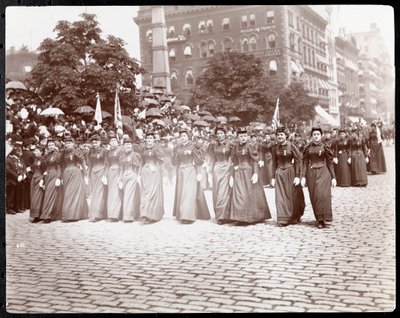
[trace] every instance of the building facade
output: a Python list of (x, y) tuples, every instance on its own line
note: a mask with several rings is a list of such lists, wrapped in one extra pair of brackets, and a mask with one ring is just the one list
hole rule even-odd
[[(288, 85), (295, 80), (303, 82), (310, 95), (317, 98), (320, 105), (327, 111), (337, 109), (337, 92), (332, 94), (331, 89), (338, 91), (336, 86), (332, 88), (333, 76), (334, 71), (330, 67), (330, 58), (328, 42), (326, 38), (326, 29), (328, 21), (307, 5), (286, 6), (258, 5), (248, 5), (244, 6), (165, 6), (165, 17), (171, 84), (171, 88), (184, 102), (189, 100), (198, 77), (205, 71), (208, 60), (217, 53), (229, 50), (252, 54), (261, 59), (268, 76), (275, 77)], [(135, 21), (139, 27), (142, 66), (149, 72), (143, 77), (143, 85), (150, 85), (153, 67), (152, 54), (152, 45), (151, 6), (141, 6)]]
[(18, 81), (24, 81), (29, 75), (31, 71), (38, 61), (38, 53), (29, 51), (27, 48), (22, 47), (21, 49), (17, 50), (13, 47), (6, 51), (6, 56), (5, 71), (6, 79)]

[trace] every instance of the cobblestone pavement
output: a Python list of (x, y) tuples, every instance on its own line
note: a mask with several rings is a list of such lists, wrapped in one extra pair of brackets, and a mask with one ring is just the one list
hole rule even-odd
[[(244, 227), (217, 224), (213, 221), (198, 221), (190, 225), (180, 225), (171, 215), (172, 196), (166, 196), (167, 213), (163, 221), (150, 225), (117, 223), (81, 221), (74, 223), (29, 224), (27, 213), (6, 216), (7, 264), (7, 311), (12, 313), (97, 312), (137, 313), (142, 312), (185, 312), (345, 312), (392, 311), (395, 307), (395, 196), (394, 147), (385, 147), (388, 174), (369, 176), (368, 188), (336, 188), (332, 191), (334, 220), (330, 228), (316, 229), (306, 189), (306, 211), (301, 224), (282, 228), (277, 227), (273, 189), (265, 189), (273, 218), (265, 223)], [(211, 195), (208, 191), (207, 198), (210, 204)]]

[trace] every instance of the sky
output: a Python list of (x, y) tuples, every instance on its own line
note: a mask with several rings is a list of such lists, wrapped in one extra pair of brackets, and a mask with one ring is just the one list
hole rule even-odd
[[(13, 46), (18, 50), (22, 45), (26, 45), (30, 50), (36, 50), (42, 41), (47, 37), (55, 38), (54, 27), (59, 20), (66, 20), (72, 22), (80, 19), (79, 15), (84, 12), (98, 15), (96, 16), (104, 35), (110, 34), (122, 38), (126, 43), (126, 48), (130, 56), (140, 60), (139, 34), (137, 24), (132, 20), (137, 14), (138, 6), (49, 6), (45, 7), (6, 7), (6, 50)], [(336, 15), (332, 20), (332, 28), (335, 32), (340, 27), (345, 27), (346, 33), (369, 31), (371, 23), (376, 23), (380, 30), (392, 58), (394, 54), (394, 12), (392, 7), (381, 5), (334, 5)]]

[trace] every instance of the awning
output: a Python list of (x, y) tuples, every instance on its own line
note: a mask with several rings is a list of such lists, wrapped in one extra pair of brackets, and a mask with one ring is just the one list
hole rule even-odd
[(189, 45), (185, 47), (184, 51), (184, 55), (186, 55), (191, 56), (192, 54), (191, 48)]
[(323, 89), (330, 90), (330, 87), (328, 83), (324, 80), (319, 79), (319, 81), (318, 79), (320, 85)]
[(291, 60), (291, 65), (292, 71), (296, 73), (300, 73), (300, 71), (295, 61), (293, 60)]
[(339, 126), (340, 124), (335, 118), (326, 111), (319, 105), (317, 105), (316, 107), (315, 105), (315, 110), (317, 115), (318, 115), (323, 119), (329, 124), (333, 126)]
[(269, 63), (269, 70), (276, 71), (277, 71), (277, 64), (276, 60), (271, 60)]

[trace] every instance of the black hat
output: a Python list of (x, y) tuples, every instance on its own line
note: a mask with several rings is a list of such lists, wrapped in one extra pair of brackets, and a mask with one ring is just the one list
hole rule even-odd
[(238, 127), (237, 134), (241, 134), (246, 133), (247, 135), (248, 132), (246, 127), (240, 127), (239, 129)]
[(286, 127), (282, 126), (281, 127), (277, 127), (275, 132), (276, 134), (278, 133), (282, 133), (282, 132), (286, 134), (287, 136), (287, 132)]
[(353, 132), (358, 133), (359, 129), (357, 128), (352, 128), (351, 130), (352, 134)]
[(323, 131), (321, 127), (312, 127), (311, 131), (311, 135), (314, 131), (319, 131), (322, 135)]
[(132, 139), (130, 137), (126, 137), (124, 138), (123, 139), (123, 144), (128, 143), (132, 143)]
[(90, 140), (91, 142), (94, 141), (101, 141), (101, 139), (99, 135), (97, 134), (95, 134), (91, 136)]
[(296, 131), (294, 135), (296, 137), (302, 137), (302, 136), (301, 132), (297, 131)]
[(108, 132), (108, 139), (109, 141), (114, 138), (118, 139), (116, 138), (118, 138), (116, 133), (115, 132), (111, 130), (111, 131)]
[(36, 138), (32, 137), (31, 138), (27, 138), (23, 140), (23, 146), (26, 147), (33, 144), (36, 144), (37, 142)]
[(222, 132), (226, 133), (226, 129), (222, 126), (217, 126), (215, 129), (215, 133), (218, 131), (224, 131)]
[(153, 136), (154, 138), (155, 134), (154, 131), (147, 131), (145, 134), (146, 138), (148, 136)]
[(186, 133), (188, 135), (189, 135), (189, 131), (187, 129), (183, 128), (179, 131), (179, 134)]
[(64, 144), (66, 142), (74, 142), (74, 138), (73, 140), (72, 136), (68, 135), (69, 136), (65, 136), (64, 140)]
[(343, 132), (346, 133), (346, 132), (345, 128), (340, 128), (338, 131), (339, 134)]

